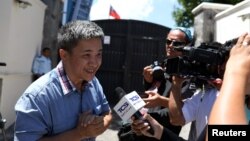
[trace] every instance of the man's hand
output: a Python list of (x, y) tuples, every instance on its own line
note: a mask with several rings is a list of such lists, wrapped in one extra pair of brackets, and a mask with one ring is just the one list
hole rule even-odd
[(152, 108), (158, 106), (162, 106), (161, 102), (162, 104), (164, 100), (165, 99), (167, 99), (156, 92), (154, 91), (147, 91), (144, 93), (148, 95), (148, 96), (147, 98), (143, 98), (144, 102), (146, 103), (145, 107), (148, 108)]
[(151, 66), (146, 66), (145, 68), (144, 66), (143, 72), (143, 76), (146, 82), (151, 83), (153, 82), (153, 75), (152, 77), (153, 70)]
[(81, 114), (78, 122), (77, 129), (82, 138), (96, 137), (97, 136), (103, 133), (106, 129), (104, 126), (104, 117), (102, 116), (97, 116), (92, 114), (88, 111), (89, 112), (83, 112), (85, 113)]

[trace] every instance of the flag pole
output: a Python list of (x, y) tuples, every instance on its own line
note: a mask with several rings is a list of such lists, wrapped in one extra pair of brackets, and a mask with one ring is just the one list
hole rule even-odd
[(110, 19), (110, 15), (111, 3), (109, 6), (108, 17), (108, 19)]

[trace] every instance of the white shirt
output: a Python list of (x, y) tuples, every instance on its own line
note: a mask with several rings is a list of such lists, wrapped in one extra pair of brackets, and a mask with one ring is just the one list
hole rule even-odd
[(32, 72), (35, 74), (39, 74), (41, 75), (46, 73), (50, 71), (52, 66), (51, 67), (51, 62), (50, 58), (44, 57), (46, 56), (41, 55), (41, 56), (36, 57), (34, 60), (32, 68)]
[(186, 99), (182, 108), (182, 110), (186, 123), (193, 121), (196, 121), (196, 130), (197, 136), (196, 138), (200, 135), (206, 125), (207, 125), (209, 116), (213, 105), (219, 92), (216, 88), (209, 88), (204, 91), (200, 90), (190, 98)]

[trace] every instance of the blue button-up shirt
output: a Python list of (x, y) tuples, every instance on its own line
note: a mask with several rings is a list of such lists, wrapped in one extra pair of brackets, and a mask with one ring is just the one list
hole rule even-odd
[[(25, 91), (23, 95), (19, 98), (15, 106), (16, 115), (15, 130), (15, 134), (14, 141), (35, 141), (44, 136), (50, 136), (62, 133), (71, 129), (76, 128), (78, 121), (79, 113), (82, 113), (86, 111), (92, 110), (93, 114), (99, 115), (110, 110), (110, 108), (105, 96), (101, 85), (96, 77), (85, 85), (84, 91), (81, 93), (78, 92), (63, 70), (62, 63), (60, 62), (57, 67), (45, 75), (40, 78), (29, 86)], [(95, 137), (83, 140), (86, 141), (94, 141)]]

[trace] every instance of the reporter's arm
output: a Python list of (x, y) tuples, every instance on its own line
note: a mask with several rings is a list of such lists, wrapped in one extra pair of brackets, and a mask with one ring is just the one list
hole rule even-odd
[(220, 94), (216, 100), (211, 112), (209, 120), (209, 124), (247, 124), (246, 114), (244, 108), (244, 104), (245, 94), (250, 92), (246, 89), (249, 87), (250, 65), (250, 47), (249, 45), (245, 46), (244, 47), (243, 42), (250, 42), (250, 36), (246, 34), (244, 34), (238, 39), (237, 43), (231, 50), (229, 59), (226, 66), (226, 71), (225, 71), (223, 83), (221, 89)]
[(168, 128), (164, 128), (163, 131), (163, 133), (161, 137), (160, 141), (187, 141), (181, 137), (178, 137), (180, 136), (174, 133), (170, 130)]
[[(164, 141), (186, 141), (182, 138), (178, 136), (180, 135), (174, 133), (170, 130), (166, 128), (165, 128), (160, 124), (152, 117), (148, 114), (145, 114), (144, 117), (150, 124), (150, 127), (149, 127), (149, 124), (146, 123), (141, 120), (139, 122), (138, 120), (134, 122), (134, 125), (136, 125), (139, 127), (136, 129), (140, 129), (142, 134), (143, 133), (146, 136), (153, 137), (157, 139), (157, 140)], [(154, 132), (154, 135), (151, 134), (147, 132), (149, 128), (152, 128), (153, 128)]]

